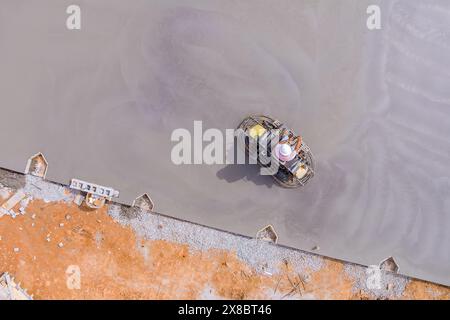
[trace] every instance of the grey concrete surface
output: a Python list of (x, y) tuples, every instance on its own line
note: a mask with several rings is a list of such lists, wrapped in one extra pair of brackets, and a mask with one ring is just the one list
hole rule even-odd
[[(403, 274), (450, 285), (450, 111), (450, 5), (448, 1), (390, 0), (192, 1), (76, 1), (82, 7), (82, 30), (70, 31), (65, 28), (66, 8), (72, 1), (2, 1), (0, 8), (0, 105), (2, 122), (0, 129), (0, 166), (23, 172), (28, 157), (41, 150), (50, 162), (47, 179), (66, 183), (74, 177), (120, 189), (120, 202), (129, 203), (138, 195), (148, 192), (155, 202), (157, 211), (217, 228), (252, 236), (268, 223), (275, 227), (281, 244), (307, 250), (319, 245), (322, 254), (367, 265), (376, 264), (388, 256), (394, 256)], [(273, 184), (271, 178), (259, 176), (256, 168), (247, 166), (173, 165), (170, 158), (172, 131), (177, 128), (192, 129), (194, 120), (202, 120), (204, 128), (234, 129), (245, 115), (262, 112), (282, 120), (302, 135), (315, 154), (318, 163), (316, 177), (302, 190), (284, 190)], [(366, 28), (366, 6), (377, 2), (382, 8), (382, 30), (370, 31)]]

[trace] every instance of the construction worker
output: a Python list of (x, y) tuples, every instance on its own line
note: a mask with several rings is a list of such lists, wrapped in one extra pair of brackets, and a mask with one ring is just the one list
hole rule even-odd
[[(302, 145), (302, 140), (301, 136), (295, 136), (288, 130), (284, 128), (281, 132), (279, 146), (276, 151), (279, 158), (283, 162), (292, 160), (299, 152)], [(291, 147), (294, 145), (294, 148)]]

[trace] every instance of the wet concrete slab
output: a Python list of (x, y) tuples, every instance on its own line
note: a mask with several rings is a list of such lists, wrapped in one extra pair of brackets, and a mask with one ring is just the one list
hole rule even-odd
[[(367, 265), (376, 264), (392, 256), (399, 265), (401, 273), (449, 285), (450, 273), (450, 140), (449, 51), (450, 5), (445, 1), (315, 1), (239, 2), (217, 1), (80, 1), (82, 24), (81, 30), (67, 30), (65, 26), (69, 1), (5, 1), (0, 10), (0, 95), (2, 122), (0, 129), (0, 166), (23, 172), (29, 156), (42, 151), (49, 162), (48, 179), (67, 184), (72, 177), (120, 189), (120, 202), (131, 203), (135, 197), (147, 192), (155, 203), (157, 211), (225, 230), (252, 236), (269, 224), (274, 227), (280, 244), (308, 250), (318, 245), (322, 254)], [(202, 120), (203, 128), (234, 129), (244, 117), (254, 113), (271, 115), (283, 121), (302, 135), (315, 154), (317, 162), (316, 176), (304, 189), (282, 190), (268, 177), (260, 176), (256, 167), (237, 165), (174, 165), (171, 159), (173, 129), (184, 128), (192, 131), (194, 120)], [(370, 31), (366, 28), (366, 6), (377, 2), (382, 8), (382, 30)]]

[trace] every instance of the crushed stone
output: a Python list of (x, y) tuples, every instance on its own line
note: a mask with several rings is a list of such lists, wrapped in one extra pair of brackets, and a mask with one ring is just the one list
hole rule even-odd
[(22, 190), (28, 195), (35, 199), (40, 199), (47, 203), (52, 202), (63, 201), (68, 202), (72, 202), (76, 194), (69, 189), (69, 188), (43, 180), (41, 178), (30, 175), (25, 175), (25, 186)]
[(138, 236), (148, 240), (164, 240), (178, 243), (188, 244), (191, 250), (223, 249), (236, 252), (237, 256), (256, 270), (261, 273), (269, 273), (273, 274), (280, 270), (281, 265), (280, 261), (287, 261), (297, 272), (310, 271), (317, 271), (321, 269), (324, 264), (324, 259), (320, 256), (279, 246), (265, 241), (249, 238), (202, 226), (134, 208), (129, 208), (116, 204), (111, 204), (108, 209), (108, 214), (114, 219), (122, 225), (130, 227), (135, 231)]
[(373, 273), (369, 272), (367, 267), (350, 264), (346, 264), (344, 270), (346, 275), (353, 281), (354, 285), (352, 291), (355, 293), (362, 291), (367, 293), (377, 298), (384, 299), (401, 297), (403, 294), (406, 287), (410, 280), (404, 276), (380, 270), (380, 275), (379, 288), (372, 288), (372, 286), (368, 286), (369, 277), (373, 277)]
[(6, 200), (11, 194), (13, 192), (12, 189), (9, 188), (0, 183), (0, 199), (2, 200)]

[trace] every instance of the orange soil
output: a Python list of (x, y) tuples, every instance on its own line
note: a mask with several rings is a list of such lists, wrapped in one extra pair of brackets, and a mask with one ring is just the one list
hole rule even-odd
[[(28, 206), (26, 215), (13, 218), (6, 216), (0, 218), (0, 273), (6, 271), (15, 276), (18, 282), (38, 299), (192, 299), (210, 297), (233, 299), (296, 298), (355, 299), (366, 298), (363, 294), (352, 294), (352, 281), (343, 274), (343, 263), (328, 259), (321, 270), (307, 274), (297, 274), (290, 265), (281, 261), (280, 274), (262, 275), (240, 260), (235, 253), (223, 250), (190, 250), (189, 246), (160, 240), (150, 241), (137, 238), (133, 231), (116, 223), (106, 212), (106, 208), (90, 211), (72, 204), (60, 203), (45, 203), (35, 199)], [(450, 289), (413, 280), (405, 291), (405, 298), (425, 299), (430, 298), (449, 299)], [(66, 269), (72, 265), (79, 266), (81, 273), (81, 289), (68, 289)], [(15, 253), (14, 248), (20, 249)]]

